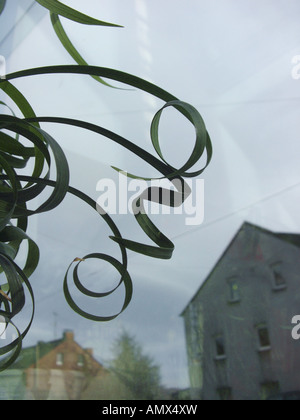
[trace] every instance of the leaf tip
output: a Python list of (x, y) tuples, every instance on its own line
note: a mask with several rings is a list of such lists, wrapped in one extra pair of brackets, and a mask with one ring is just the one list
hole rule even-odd
[(76, 257), (78, 258), (75, 258), (73, 262), (85, 262), (85, 259), (80, 258)]
[(7, 294), (6, 294), (1, 290), (0, 289), (0, 294), (10, 302), (12, 303), (12, 301)]

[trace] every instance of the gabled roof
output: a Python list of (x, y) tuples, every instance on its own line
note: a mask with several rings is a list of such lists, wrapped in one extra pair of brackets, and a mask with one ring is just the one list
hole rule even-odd
[(281, 239), (285, 241), (298, 247), (300, 247), (300, 235), (294, 234), (277, 234), (276, 236)]
[(275, 238), (279, 239), (295, 246), (300, 247), (300, 234), (275, 233), (271, 231), (261, 227), (248, 222), (244, 222), (243, 224), (220, 257), (216, 264), (200, 287), (186, 306), (180, 315), (180, 316), (184, 316), (185, 312), (196, 297), (197, 297), (201, 290), (210, 278), (221, 262), (224, 258), (235, 241), (242, 231), (248, 228), (252, 229), (254, 231), (266, 234)]
[[(51, 352), (57, 350), (70, 351), (68, 346), (71, 342), (73, 350), (75, 348), (87, 356), (94, 365), (98, 365), (99, 368), (103, 369), (102, 364), (97, 361), (93, 356), (93, 349), (85, 349), (80, 346), (74, 339), (74, 333), (71, 331), (65, 331), (63, 337), (60, 339), (48, 342), (39, 342), (35, 345), (27, 348), (23, 348), (18, 358), (14, 364), (9, 367), (9, 369), (18, 370), (25, 370), (29, 368), (36, 368), (37, 362), (39, 363), (46, 357), (50, 356)], [(64, 348), (67, 344), (67, 350)]]
[(50, 352), (61, 344), (64, 340), (63, 337), (62, 339), (49, 342), (45, 343), (46, 342), (39, 342), (34, 346), (23, 349), (19, 357), (13, 365), (8, 369), (18, 369), (23, 370), (28, 368), (36, 363), (37, 358), (40, 359), (47, 355)]

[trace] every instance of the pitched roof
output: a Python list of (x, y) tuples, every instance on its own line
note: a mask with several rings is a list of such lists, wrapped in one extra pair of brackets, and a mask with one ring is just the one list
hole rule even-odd
[(209, 274), (199, 288), (192, 298), (179, 316), (183, 316), (190, 305), (210, 278), (225, 256), (241, 232), (246, 229), (250, 228), (254, 231), (262, 233), (269, 235), (286, 242), (295, 246), (300, 247), (300, 234), (280, 233), (276, 233), (261, 227), (253, 224), (249, 222), (244, 222), (243, 224), (229, 244)]
[(39, 342), (34, 346), (23, 349), (19, 357), (13, 365), (8, 369), (18, 369), (22, 370), (28, 368), (36, 363), (37, 358), (40, 359), (47, 355), (51, 351), (61, 344), (64, 340), (64, 338), (50, 342), (44, 343), (46, 342)]
[(281, 239), (285, 241), (298, 247), (300, 247), (300, 235), (296, 234), (277, 234), (276, 236)]
[(65, 331), (63, 337), (60, 339), (48, 342), (39, 342), (35, 345), (27, 348), (23, 348), (18, 358), (14, 364), (9, 367), (9, 369), (25, 370), (29, 368), (35, 367), (38, 362), (42, 361), (43, 358), (47, 356), (53, 351), (58, 348), (68, 343), (72, 343), (74, 350), (74, 345), (78, 349), (84, 352), (93, 363), (98, 365), (98, 367), (103, 368), (102, 364), (97, 361), (93, 356), (93, 352), (92, 349), (85, 349), (80, 346), (74, 339), (74, 333), (71, 331)]

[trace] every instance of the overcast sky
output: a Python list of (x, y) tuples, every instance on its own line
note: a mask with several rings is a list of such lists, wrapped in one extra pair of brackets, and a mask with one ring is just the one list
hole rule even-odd
[[(206, 277), (234, 235), (245, 220), (275, 231), (300, 233), (299, 121), (300, 80), (292, 79), (293, 57), (300, 54), (299, 33), (300, 4), (298, 0), (100, 0), (64, 0), (67, 4), (103, 20), (124, 25), (124, 29), (95, 28), (64, 21), (68, 34), (90, 64), (119, 69), (150, 80), (198, 109), (205, 121), (214, 145), (214, 159), (203, 176), (205, 183), (205, 222), (200, 226), (186, 226), (184, 216), (155, 216), (154, 220), (175, 243), (176, 249), (172, 261), (159, 261), (130, 253), (129, 268), (134, 284), (134, 296), (130, 308), (116, 320), (107, 324), (97, 324), (82, 319), (69, 309), (62, 296), (62, 284), (65, 271), (71, 261), (90, 252), (106, 252), (118, 256), (118, 250), (107, 237), (110, 232), (97, 215), (71, 197), (54, 213), (34, 218), (31, 222), (31, 233), (40, 245), (42, 255), (40, 267), (31, 281), (37, 297), (37, 312), (34, 324), (24, 345), (61, 336), (64, 329), (73, 329), (78, 342), (86, 347), (93, 347), (98, 358), (104, 362), (109, 362), (112, 342), (124, 328), (131, 332), (161, 367), (164, 384), (174, 387), (188, 387), (183, 322), (179, 315)], [(122, 135), (154, 154), (149, 137), (151, 119), (163, 103), (142, 92), (115, 90), (104, 87), (87, 77), (56, 75), (17, 80), (13, 83), (27, 96), (38, 115), (74, 117), (101, 125)], [(9, 0), (4, 16), (6, 24), (0, 28), (0, 55), (6, 55), (8, 72), (45, 65), (73, 63), (56, 38), (46, 13), (41, 15), (38, 4), (24, 14), (31, 1)], [(97, 200), (96, 184), (103, 178), (119, 179), (109, 165), (146, 177), (157, 176), (156, 172), (124, 149), (103, 138), (73, 128), (43, 124), (45, 128), (61, 143), (70, 161), (72, 185), (85, 191)], [(175, 111), (166, 113), (163, 120), (161, 134), (163, 150), (168, 160), (178, 166), (186, 161), (193, 147), (194, 136), (190, 126)], [(143, 241), (144, 237), (132, 215), (113, 216), (124, 237)], [(91, 263), (84, 269), (90, 284), (100, 291), (103, 273), (115, 275), (106, 264)], [(111, 304), (79, 301), (99, 314), (120, 306), (122, 296), (117, 295)]]

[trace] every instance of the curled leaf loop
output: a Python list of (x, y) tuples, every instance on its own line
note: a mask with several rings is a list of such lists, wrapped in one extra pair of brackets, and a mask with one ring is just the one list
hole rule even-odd
[[(12, 365), (21, 352), (23, 340), (32, 325), (35, 309), (34, 295), (29, 278), (35, 271), (39, 262), (39, 247), (27, 234), (28, 221), (31, 216), (50, 211), (59, 206), (68, 194), (72, 194), (96, 212), (111, 230), (110, 238), (117, 244), (120, 254), (119, 260), (104, 253), (96, 252), (82, 258), (76, 257), (68, 268), (63, 283), (63, 290), (67, 302), (76, 313), (92, 321), (105, 322), (113, 320), (125, 311), (133, 298), (133, 283), (128, 270), (128, 250), (153, 258), (170, 259), (175, 248), (173, 242), (157, 228), (146, 211), (146, 203), (155, 203), (175, 208), (180, 207), (191, 194), (191, 189), (185, 179), (200, 176), (212, 160), (212, 143), (201, 115), (193, 106), (180, 100), (170, 93), (152, 83), (133, 75), (116, 70), (97, 66), (89, 66), (74, 46), (64, 30), (60, 18), (66, 18), (81, 24), (116, 28), (121, 26), (93, 18), (71, 8), (57, 0), (34, 0), (40, 5), (48, 9), (54, 29), (61, 43), (78, 65), (52, 66), (24, 70), (6, 75), (4, 80), (0, 78), (0, 90), (10, 98), (14, 106), (8, 106), (1, 100), (0, 105), (5, 106), (8, 114), (0, 114), (0, 271), (2, 278), (0, 285), (0, 320), (6, 329), (14, 328), (17, 336), (0, 348), (0, 356), (6, 356), (0, 367), (0, 372)], [(167, 179), (171, 188), (149, 186), (132, 202), (133, 213), (138, 225), (153, 244), (151, 245), (124, 238), (110, 215), (105, 212), (95, 201), (84, 193), (70, 186), (70, 169), (65, 155), (57, 139), (55, 139), (41, 127), (42, 123), (62, 124), (87, 130), (116, 143), (137, 156), (156, 170), (159, 175), (156, 180)], [(145, 92), (161, 100), (163, 105), (154, 116), (150, 128), (150, 136), (155, 152), (155, 156), (119, 134), (97, 125), (74, 119), (38, 116), (24, 95), (11, 82), (22, 78), (58, 74), (88, 75), (105, 86), (112, 87), (105, 79)], [(163, 112), (170, 107), (174, 108), (193, 125), (195, 132), (195, 144), (187, 161), (179, 168), (172, 166), (162, 152), (159, 135), (160, 122)], [(120, 279), (117, 285), (109, 291), (101, 291), (102, 279), (100, 274), (96, 290), (90, 290), (81, 282), (79, 269), (82, 263), (87, 264), (92, 260), (108, 262), (119, 273)], [(124, 287), (124, 301), (120, 310), (116, 314), (104, 315), (92, 314), (83, 309), (73, 296), (72, 290), (76, 289), (83, 295), (92, 299), (103, 299), (113, 295), (120, 287)], [(32, 303), (31, 317), (26, 328), (21, 332), (14, 323), (14, 319), (23, 309), (27, 303), (25, 298), (29, 293)], [(24, 241), (28, 243), (26, 259), (22, 268), (17, 265), (15, 260)], [(41, 192), (50, 194), (37, 208), (30, 208), (31, 201), (40, 196)], [(128, 177), (148, 181), (153, 178), (139, 177), (112, 166), (116, 170)], [(202, 168), (194, 169), (204, 155), (206, 162)], [(0, 15), (4, 9), (5, 0), (0, 0)], [(24, 168), (32, 168), (30, 175), (24, 175)], [(15, 108), (22, 114), (23, 118), (17, 118)], [(70, 287), (70, 276), (74, 282)]]

